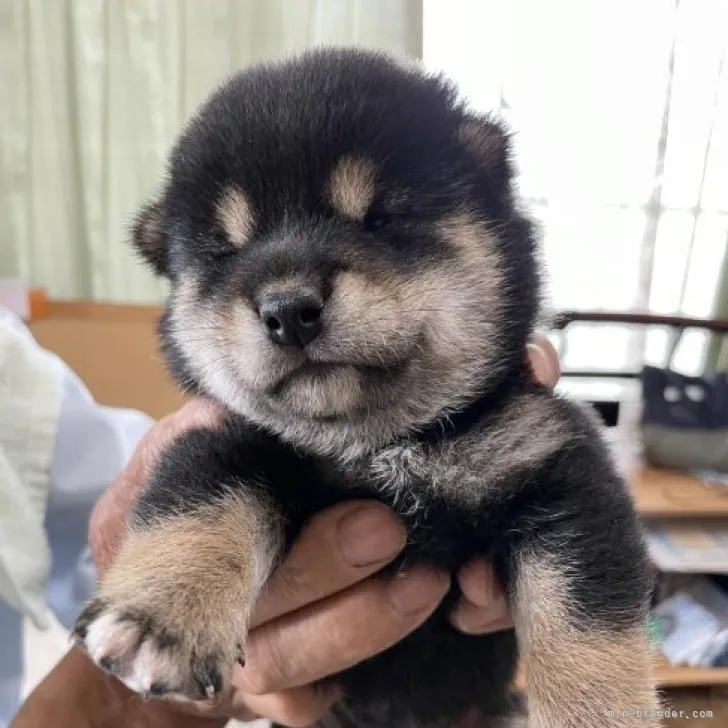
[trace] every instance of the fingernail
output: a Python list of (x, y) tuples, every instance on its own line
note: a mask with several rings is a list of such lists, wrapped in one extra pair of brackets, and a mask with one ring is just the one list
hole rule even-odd
[(351, 566), (360, 567), (390, 560), (403, 548), (406, 536), (403, 526), (384, 506), (364, 506), (342, 518), (339, 524), (339, 543), (344, 558)]
[(469, 611), (461, 612), (456, 619), (456, 625), (459, 630), (466, 633), (475, 634), (482, 634), (492, 631), (488, 628), (497, 626), (501, 629), (505, 627), (508, 622), (509, 613), (507, 604), (504, 597), (502, 596), (494, 600), (488, 607), (487, 612), (484, 616), (482, 608)]
[(405, 614), (417, 612), (439, 601), (445, 594), (449, 586), (449, 579), (446, 573), (423, 567), (415, 567), (409, 571), (401, 573), (390, 582), (390, 596), (396, 608), (401, 612)]
[(533, 344), (528, 344), (527, 349), (529, 353), (530, 363), (533, 375), (539, 383), (545, 384), (549, 381), (550, 371), (549, 363), (545, 354), (540, 347)]
[(475, 578), (469, 584), (467, 595), (468, 600), (478, 607), (490, 607), (498, 598), (502, 598), (502, 593), (496, 582), (495, 576), (487, 562), (479, 560), (472, 563), (470, 567), (473, 570)]
[(546, 350), (540, 345), (534, 344), (528, 344), (527, 349), (530, 355), (531, 366), (534, 378), (540, 383), (545, 386), (552, 387), (557, 385), (559, 376), (558, 363), (555, 352), (552, 355), (552, 349)]

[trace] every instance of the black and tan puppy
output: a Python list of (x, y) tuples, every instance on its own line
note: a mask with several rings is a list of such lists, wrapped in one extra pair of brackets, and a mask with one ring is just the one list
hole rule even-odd
[(345, 498), (375, 497), (394, 507), (408, 525), (409, 541), (401, 562), (435, 564), (454, 571), (477, 553), (489, 555), (506, 587), (517, 629), (483, 637), (462, 636), (447, 625), (447, 602), (422, 628), (385, 653), (340, 675), (345, 697), (339, 709), (355, 726), (449, 727), (475, 712), (482, 726), (508, 726), (513, 705), (509, 693), (518, 652), (527, 670), (528, 725), (534, 728), (658, 725), (631, 712), (655, 709), (645, 625), (651, 581), (635, 513), (590, 414), (529, 381), (523, 353), (538, 312), (539, 292), (534, 236), (514, 197), (507, 136), (496, 122), (468, 111), (449, 82), (379, 55), (328, 49), (280, 64), (254, 67), (226, 82), (192, 120), (173, 151), (166, 188), (139, 216), (134, 241), (147, 260), (172, 283), (160, 334), (170, 368), (183, 387), (218, 399), (232, 412), (223, 429), (190, 431), (165, 454), (135, 514), (126, 544), (75, 628), (78, 640), (96, 661), (141, 693), (202, 698), (219, 694), (240, 655), (249, 611), (269, 576), (311, 514)]

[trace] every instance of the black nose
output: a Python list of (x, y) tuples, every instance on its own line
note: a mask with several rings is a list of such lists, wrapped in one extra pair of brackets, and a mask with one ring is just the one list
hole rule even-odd
[(323, 308), (323, 302), (317, 294), (306, 291), (293, 291), (284, 293), (267, 294), (260, 303), (259, 314), (269, 336), (274, 341), (281, 344), (302, 347), (306, 346), (318, 336), (322, 329), (321, 315)]

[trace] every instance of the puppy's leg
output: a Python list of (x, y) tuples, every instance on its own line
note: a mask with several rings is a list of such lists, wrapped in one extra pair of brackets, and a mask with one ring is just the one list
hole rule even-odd
[(234, 663), (243, 659), (242, 648), (252, 607), (279, 555), (283, 541), (280, 509), (261, 486), (262, 474), (235, 476), (225, 462), (225, 447), (245, 448), (243, 444), (216, 444), (212, 433), (189, 433), (170, 451), (135, 513), (126, 542), (101, 583), (97, 598), (87, 606), (74, 627), (75, 640), (99, 665), (116, 675), (135, 691), (157, 695), (203, 699), (217, 695), (229, 679)]
[(528, 700), (529, 728), (572, 728), (601, 725), (622, 728), (644, 726), (657, 728), (661, 722), (652, 714), (659, 708), (652, 686), (650, 649), (646, 637), (644, 624), (615, 628), (590, 624), (589, 618), (579, 614), (579, 605), (572, 602), (569, 580), (578, 577), (568, 573), (568, 567), (554, 559), (527, 553), (523, 559), (519, 578), (516, 615), (517, 632), (526, 669), (526, 685)]
[(529, 719), (528, 728), (582, 728), (586, 726), (609, 726), (613, 728), (656, 728), (661, 724), (655, 714), (658, 706), (653, 686), (651, 653), (646, 634), (646, 619), (650, 579), (639, 543), (635, 523), (623, 506), (624, 518), (607, 509), (602, 514), (602, 522), (576, 515), (571, 518), (561, 512), (551, 523), (541, 523), (539, 530), (524, 542), (514, 559), (515, 581), (512, 586), (517, 637), (525, 668)]

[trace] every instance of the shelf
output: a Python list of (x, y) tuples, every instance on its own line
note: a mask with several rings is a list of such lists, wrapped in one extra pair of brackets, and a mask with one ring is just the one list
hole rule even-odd
[(637, 471), (629, 480), (637, 509), (644, 518), (668, 518), (701, 517), (709, 518), (728, 517), (728, 488), (708, 485), (689, 476), (676, 472), (652, 468), (644, 468)]
[[(728, 517), (728, 489), (709, 485), (678, 472), (647, 467), (639, 470), (630, 478), (630, 484), (637, 509), (644, 519), (722, 518)], [(701, 668), (681, 666), (671, 666), (659, 655), (654, 675), (660, 688), (678, 688), (728, 686), (728, 668)]]
[(655, 671), (656, 682), (660, 688), (728, 686), (728, 668), (705, 668), (678, 666), (670, 666), (659, 657), (659, 661)]

